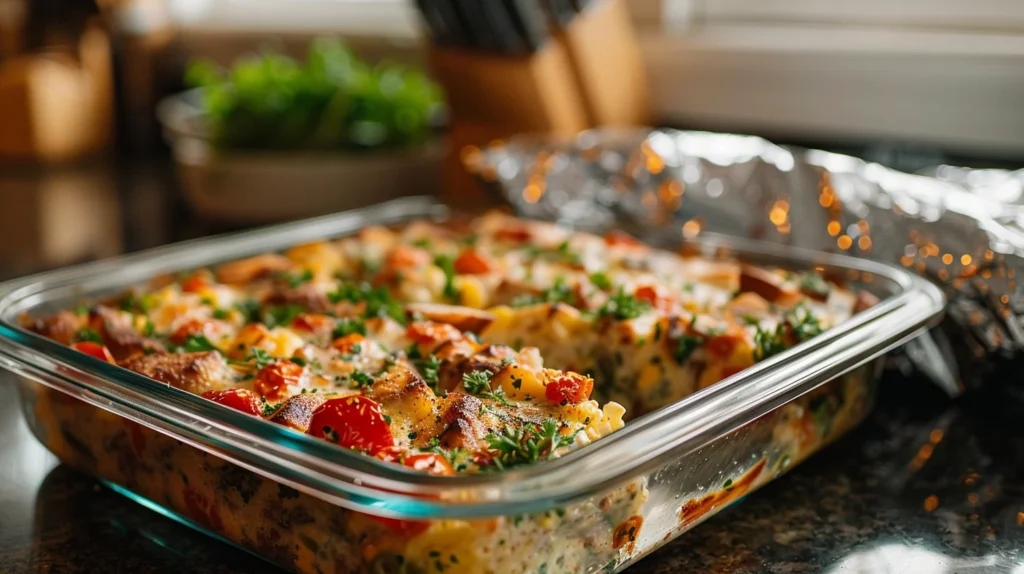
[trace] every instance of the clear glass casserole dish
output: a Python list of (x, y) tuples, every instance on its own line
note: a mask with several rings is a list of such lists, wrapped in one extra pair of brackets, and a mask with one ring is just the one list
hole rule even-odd
[[(900, 269), (841, 256), (708, 236), (687, 246), (692, 250), (796, 270), (814, 268), (839, 276), (879, 297), (880, 302), (832, 329), (676, 403), (630, 422), (623, 430), (563, 457), (499, 474), (439, 477), (414, 473), (216, 405), (133, 372), (97, 361), (17, 326), (22, 312), (46, 313), (117, 292), (154, 276), (352, 233), (367, 225), (389, 225), (423, 217), (443, 217), (448, 209), (425, 199), (408, 199), (362, 210), (230, 236), (191, 242), (15, 281), (0, 287), (0, 365), (18, 374), (25, 416), (37, 438), (67, 464), (94, 475), (143, 504), (238, 545), (284, 567), (301, 572), (616, 572), (771, 479), (856, 425), (871, 409), (878, 356), (918, 334), (939, 317), (945, 300), (935, 286)], [(365, 515), (429, 522), (427, 531), (397, 545), (368, 536), (374, 527)]]

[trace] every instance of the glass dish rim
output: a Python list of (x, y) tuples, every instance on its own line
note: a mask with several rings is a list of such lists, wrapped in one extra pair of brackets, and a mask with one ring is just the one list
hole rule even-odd
[(117, 271), (134, 279), (105, 277), (123, 288), (155, 275), (149, 268), (180, 270), (284, 248), (317, 238), (340, 237), (370, 225), (388, 225), (420, 217), (439, 217), (450, 213), (447, 207), (431, 198), (414, 197), (318, 218), (194, 240), (0, 283), (0, 366), (173, 437), (264, 476), (340, 506), (381, 515), (408, 518), (478, 517), (546, 510), (594, 495), (690, 452), (908, 340), (938, 320), (946, 299), (936, 285), (895, 266), (846, 256), (710, 234), (690, 243), (705, 251), (727, 248), (741, 255), (763, 256), (809, 266), (818, 264), (876, 274), (893, 282), (900, 291), (825, 333), (664, 408), (633, 420), (623, 429), (561, 458), (501, 473), (451, 477), (428, 476), (348, 451), (329, 443), (229, 409), (122, 368), (99, 361), (25, 330), (10, 321), (19, 311), (36, 306), (44, 294), (61, 289), (70, 290)]

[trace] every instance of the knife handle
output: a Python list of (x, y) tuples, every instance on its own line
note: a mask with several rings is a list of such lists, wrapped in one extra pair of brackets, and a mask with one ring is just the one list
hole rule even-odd
[(623, 126), (650, 125), (651, 115), (644, 63), (630, 15), (624, 0), (602, 0), (587, 3), (586, 10), (578, 14), (567, 24), (553, 32), (557, 43), (563, 45), (570, 59), (572, 72), (578, 84), (590, 124), (596, 126)]

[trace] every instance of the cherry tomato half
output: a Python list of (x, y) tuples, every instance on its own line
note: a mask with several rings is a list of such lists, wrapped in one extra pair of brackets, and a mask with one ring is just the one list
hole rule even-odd
[(462, 274), (485, 274), (495, 270), (494, 262), (471, 247), (462, 251), (453, 264), (455, 272)]
[(658, 299), (658, 293), (656, 288), (651, 286), (639, 286), (635, 292), (635, 297), (639, 300), (646, 301), (653, 305), (657, 303)]
[(379, 403), (365, 396), (353, 395), (326, 401), (314, 411), (309, 425), (308, 434), (316, 437), (325, 438), (341, 446), (374, 455), (385, 449), (394, 445), (394, 439), (387, 421), (382, 413)]
[(71, 344), (71, 348), (103, 361), (116, 365), (116, 361), (107, 347), (98, 343), (90, 341), (82, 341)]
[(209, 280), (203, 274), (195, 274), (181, 281), (181, 291), (188, 293), (195, 293), (200, 291), (209, 286)]
[(288, 395), (288, 386), (299, 384), (305, 367), (289, 361), (279, 361), (264, 366), (257, 375), (254, 387), (257, 393), (273, 401), (285, 399)]
[(576, 373), (564, 373), (552, 382), (548, 383), (545, 389), (546, 398), (553, 403), (564, 405), (571, 404), (577, 404), (589, 399), (593, 389), (593, 379)]
[(257, 416), (262, 416), (262, 402), (257, 394), (247, 389), (229, 389), (208, 391), (202, 394), (204, 398), (250, 415)]

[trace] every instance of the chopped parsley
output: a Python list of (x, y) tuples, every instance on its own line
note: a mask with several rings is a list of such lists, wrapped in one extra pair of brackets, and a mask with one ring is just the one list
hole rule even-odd
[(487, 435), (485, 439), (494, 455), (493, 460), (496, 470), (502, 470), (512, 467), (530, 464), (552, 458), (558, 449), (572, 444), (578, 431), (569, 435), (564, 435), (559, 432), (558, 424), (552, 419), (548, 419), (542, 425), (520, 429), (507, 426), (499, 432)]
[(597, 317), (611, 317), (620, 320), (634, 319), (638, 317), (648, 309), (650, 305), (647, 301), (641, 300), (632, 295), (625, 293), (624, 287), (620, 287), (616, 293), (609, 298), (609, 299), (597, 312)]
[(229, 316), (229, 311), (225, 309), (218, 308), (214, 309), (212, 314), (213, 318), (220, 320), (226, 320)]
[(823, 297), (828, 297), (830, 290), (829, 285), (819, 273), (811, 271), (801, 275), (799, 285), (800, 290), (805, 292), (814, 294)]
[(283, 280), (292, 288), (297, 288), (313, 279), (314, 275), (311, 269), (305, 269), (300, 273), (281, 272), (276, 276)]
[(365, 304), (364, 318), (376, 318), (389, 317), (400, 323), (405, 324), (405, 316), (402, 306), (391, 297), (386, 286), (375, 288), (366, 282), (356, 284), (352, 283), (343, 283), (334, 291), (328, 294), (329, 300), (333, 303), (345, 301)]
[(246, 323), (258, 322), (261, 320), (260, 307), (260, 303), (255, 300), (245, 300), (235, 303), (235, 307), (243, 316)]
[(441, 362), (435, 355), (431, 354), (425, 359), (419, 360), (415, 360), (414, 363), (424, 381), (437, 393), (439, 381), (439, 373)]
[(468, 393), (478, 396), (490, 390), (490, 381), (492, 376), (489, 371), (475, 371), (468, 373), (463, 376), (463, 386)]
[(611, 289), (612, 283), (608, 274), (604, 272), (597, 272), (590, 274), (589, 279), (592, 284), (600, 289), (605, 290)]
[(676, 348), (673, 353), (673, 357), (676, 362), (681, 365), (685, 363), (701, 344), (703, 340), (701, 337), (682, 334), (677, 342)]
[(571, 251), (568, 239), (559, 244), (557, 248), (557, 253), (558, 259), (571, 264), (579, 264), (581, 261), (579, 254)]
[(431, 245), (430, 239), (425, 238), (421, 238), (412, 242), (412, 245), (419, 248), (428, 249)]
[(543, 291), (538, 295), (523, 295), (515, 298), (511, 304), (514, 307), (519, 307), (543, 303), (564, 303), (575, 306), (578, 302), (574, 292), (565, 281), (564, 277), (558, 276), (551, 287)]
[(460, 300), (460, 295), (457, 288), (454, 285), (454, 278), (456, 273), (454, 267), (454, 259), (448, 255), (437, 255), (434, 260), (434, 264), (443, 270), (445, 277), (445, 283), (443, 291), (445, 297), (456, 302)]
[(464, 388), (469, 394), (483, 398), (494, 400), (503, 404), (508, 404), (507, 397), (503, 389), (491, 390), (490, 382), (492, 377), (492, 372), (476, 370), (472, 372), (464, 374), (462, 382)]
[[(120, 309), (128, 312), (144, 314), (148, 312), (148, 305), (144, 297), (140, 298), (134, 293), (130, 292), (125, 294), (120, 301)], [(86, 312), (88, 311), (88, 307), (86, 307)]]
[(822, 328), (818, 319), (807, 309), (799, 305), (792, 310), (785, 313), (783, 319), (773, 330), (763, 329), (758, 325), (754, 338), (755, 345), (753, 352), (754, 359), (759, 362), (781, 353), (795, 345), (822, 333)]
[(74, 337), (76, 341), (94, 342), (102, 345), (103, 341), (99, 334), (95, 330), (87, 328), (77, 330)]
[(190, 353), (197, 352), (216, 351), (220, 352), (218, 348), (210, 342), (208, 338), (202, 335), (189, 335), (181, 349), (185, 352)]
[(280, 326), (285, 326), (290, 325), (295, 318), (305, 310), (302, 306), (298, 305), (290, 304), (282, 306), (271, 306), (266, 308), (262, 315), (262, 322), (270, 329)]
[(353, 333), (366, 336), (366, 325), (362, 320), (356, 319), (343, 318), (338, 320), (332, 333), (332, 338), (336, 339)]
[(372, 386), (374, 382), (374, 378), (363, 371), (355, 370), (350, 376), (350, 377), (356, 388), (368, 388)]

